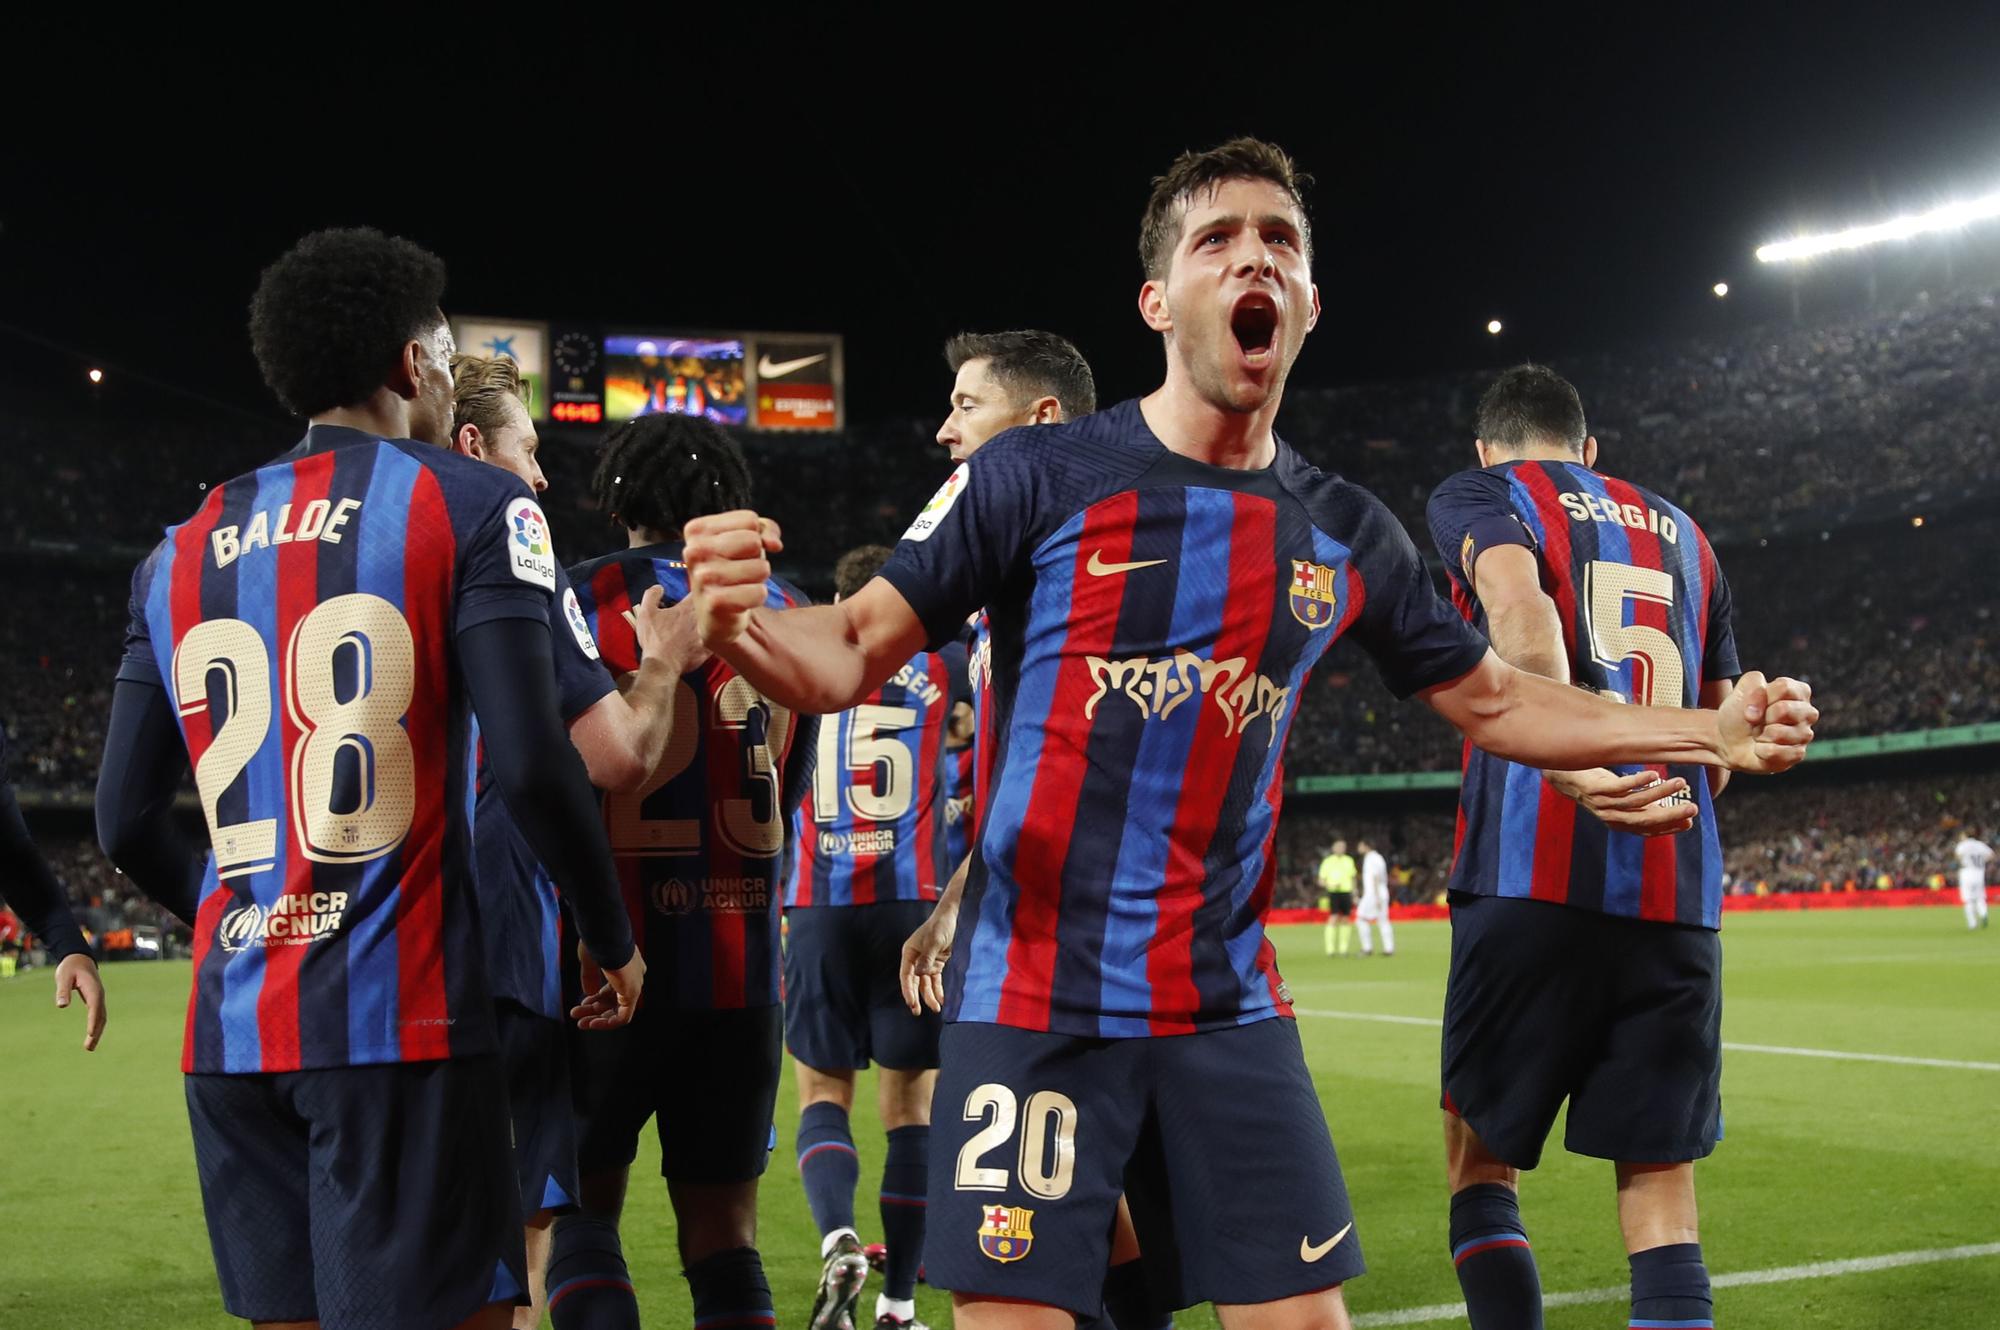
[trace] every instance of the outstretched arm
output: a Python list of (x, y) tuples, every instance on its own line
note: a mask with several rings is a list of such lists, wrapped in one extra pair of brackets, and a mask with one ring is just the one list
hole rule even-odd
[(1818, 716), (1808, 684), (1784, 677), (1768, 683), (1760, 672), (1745, 673), (1718, 710), (1623, 705), (1518, 670), (1490, 650), (1470, 671), (1423, 691), (1422, 698), (1478, 746), (1500, 757), (1536, 767), (1570, 770), (1623, 763), (1691, 763), (1759, 773), (1783, 772), (1802, 760)]

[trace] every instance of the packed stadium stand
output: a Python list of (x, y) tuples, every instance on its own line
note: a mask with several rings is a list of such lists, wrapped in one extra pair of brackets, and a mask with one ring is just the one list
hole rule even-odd
[[(1760, 327), (1726, 339), (1566, 358), (1556, 365), (1581, 391), (1607, 470), (1660, 490), (1704, 523), (1733, 587), (1744, 663), (1809, 679), (1824, 713), (1823, 738), (1912, 731), (2000, 720), (2000, 589), (1987, 571), (2000, 539), (2000, 303), (1983, 288), (1801, 327)], [(141, 394), (88, 411), (30, 390), (14, 394), (0, 429), (15, 475), (35, 477), (35, 502), (9, 492), (0, 550), (14, 574), (0, 649), (0, 714), (13, 738), (13, 774), (31, 808), (81, 804), (93, 783), (131, 569), (167, 523), (192, 511), (206, 487), (283, 449), (297, 433), (286, 420)], [(2000, 824), (2000, 777), (1976, 773), (1931, 785), (1920, 780), (1732, 792), (1720, 815), (1732, 874), (1772, 891), (1817, 890), (1821, 882), (1927, 882), (1951, 824)], [(932, 421), (906, 419), (813, 438), (745, 435), (763, 508), (786, 526), (782, 572), (817, 595), (827, 592), (832, 560), (856, 543), (894, 539), (947, 470)], [(1488, 374), (1467, 372), (1365, 387), (1291, 390), (1279, 429), (1312, 459), (1368, 485), (1388, 503), (1430, 557), (1422, 510), (1433, 485), (1472, 461), (1470, 418)], [(1294, 727), (1286, 764), (1290, 776), (1454, 770), (1460, 761), (1457, 736), (1420, 706), (1395, 704), (1357, 648), (1343, 643), (1316, 670)], [(1393, 849), (1399, 898), (1426, 900), (1437, 894), (1452, 850), (1449, 800), (1430, 799), (1354, 819), (1303, 806), (1284, 825), (1282, 902), (1306, 903), (1306, 872), (1331, 832), (1369, 828)], [(564, 557), (577, 561), (620, 542), (588, 496), (598, 433), (548, 425), (541, 459), (552, 486), (546, 502)], [(81, 837), (50, 842), (74, 897), (115, 915), (130, 897)]]

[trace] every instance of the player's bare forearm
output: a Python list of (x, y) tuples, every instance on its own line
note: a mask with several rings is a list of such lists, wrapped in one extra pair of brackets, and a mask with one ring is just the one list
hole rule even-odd
[(1567, 770), (1624, 763), (1690, 763), (1766, 772), (1784, 770), (1801, 760), (1819, 713), (1810, 704), (1810, 689), (1799, 681), (1783, 679), (1768, 683), (1759, 674), (1747, 674), (1721, 710), (1631, 706), (1610, 701), (1514, 668), (1490, 650), (1480, 664), (1455, 680), (1425, 691), (1424, 699), (1479, 747), (1500, 757), (1538, 767)]
[(880, 577), (837, 605), (753, 610), (740, 637), (712, 648), (768, 698), (797, 712), (822, 715), (843, 711), (861, 702), (925, 645), (924, 628), (899, 593)]
[(642, 662), (629, 687), (618, 700), (623, 709), (626, 732), (641, 774), (637, 783), (642, 784), (659, 765), (672, 738), (676, 688), (686, 666), (683, 661), (649, 658)]
[(837, 605), (773, 610), (764, 604), (771, 571), (767, 556), (783, 548), (775, 524), (747, 510), (700, 517), (686, 524), (684, 552), (701, 642), (725, 659), (764, 696), (799, 713), (824, 715), (853, 707), (925, 644), (925, 630), (907, 601), (880, 576)]
[(1565, 684), (1570, 681), (1569, 662), (1565, 649), (1559, 613), (1554, 603), (1545, 596), (1538, 594), (1529, 599), (1505, 602), (1490, 609), (1488, 621), (1488, 641), (1502, 659), (1519, 669)]

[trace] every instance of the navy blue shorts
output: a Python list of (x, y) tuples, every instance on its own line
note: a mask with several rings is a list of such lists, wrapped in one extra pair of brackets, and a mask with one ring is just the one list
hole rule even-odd
[(428, 1330), (456, 1324), (490, 1302), (528, 1302), (522, 1218), (509, 1141), (504, 1079), (496, 1056), (260, 1074), (191, 1074), (184, 1078), (204, 1208), (226, 1310), (250, 1321), (318, 1320), (328, 1330)]
[(1707, 1156), (1721, 1138), (1721, 950), (1719, 933), (1691, 926), (1634, 920), (1549, 902), (1456, 893), (1451, 896), (1452, 948), (1443, 1035), (1443, 1106), (1462, 1117), (1494, 1155), (1517, 1168), (1533, 1169), (1564, 1099), (1569, 1101), (1565, 1146), (1573, 1153), (1630, 1163), (1677, 1163)]
[(576, 1209), (578, 1191), (577, 1143), (569, 1064), (570, 1046), (563, 1022), (537, 1014), (509, 1000), (495, 1003), (496, 1032), (506, 1079), (515, 1160), (523, 1214), (531, 1217), (543, 1209), (557, 1214)]
[(924, 1261), (928, 1283), (963, 1294), (1045, 1304), (1088, 1316), (1099, 1315), (1118, 1198), (1128, 1193), (1155, 1303), (1176, 1309), (1202, 1302), (1257, 1303), (1327, 1289), (1363, 1273), (1365, 1266), (1337, 1158), (1292, 1019), (1269, 1019), (1219, 1031), (1153, 1038), (1091, 1039), (975, 1023), (948, 1024), (934, 1105)]
[(926, 1009), (914, 1017), (902, 999), (898, 969), (904, 941), (929, 918), (934, 903), (919, 901), (890, 901), (864, 905), (799, 907), (788, 909), (785, 963), (786, 1047), (802, 1064), (818, 1070), (864, 1069), (873, 1061), (891, 1069), (917, 1071), (937, 1068), (942, 1018)]
[(630, 1025), (614, 1030), (574, 1030), (579, 1169), (584, 1176), (629, 1166), (636, 1156), (639, 1134), (653, 1118), (662, 1150), (661, 1176), (675, 1182), (736, 1184), (762, 1176), (772, 1148), (775, 1103), (782, 1062), (783, 1007), (686, 1011), (643, 1006)]

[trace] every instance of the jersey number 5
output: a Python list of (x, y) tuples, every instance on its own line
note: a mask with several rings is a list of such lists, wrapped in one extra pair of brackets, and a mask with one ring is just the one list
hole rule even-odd
[(1674, 612), (1672, 576), (1661, 570), (1608, 561), (1592, 561), (1585, 566), (1582, 602), (1587, 648), (1594, 662), (1614, 672), (1628, 659), (1634, 662), (1633, 700), (1642, 705), (1684, 706), (1685, 666), (1678, 647), (1668, 633), (1647, 625), (1624, 623), (1626, 601), (1663, 606), (1670, 619)]

